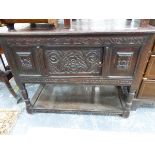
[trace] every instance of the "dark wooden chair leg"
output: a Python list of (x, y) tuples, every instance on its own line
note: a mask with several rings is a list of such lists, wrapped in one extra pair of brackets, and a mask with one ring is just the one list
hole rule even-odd
[(22, 100), (21, 96), (16, 94), (16, 93), (12, 87), (7, 77), (4, 77), (4, 82), (6, 86), (10, 92), (13, 96), (14, 97), (16, 98), (17, 102), (18, 103), (22, 101)]
[(8, 24), (6, 25), (8, 29), (8, 31), (10, 31), (15, 30), (14, 26), (14, 22), (13, 24)]
[(36, 26), (36, 24), (34, 23), (30, 23), (30, 27), (33, 28), (37, 27)]
[(17, 95), (11, 85), (8, 79), (6, 78), (8, 77), (4, 77), (4, 82), (11, 94), (12, 94), (16, 99)]
[(1, 54), (0, 53), (0, 58), (3, 66), (6, 71), (6, 66), (3, 59)]
[(13, 76), (11, 72), (10, 67), (5, 65), (4, 61), (1, 54), (0, 55), (0, 59), (2, 63), (5, 70), (5, 71), (0, 70), (0, 81), (4, 82), (10, 93), (16, 98), (17, 102), (18, 103), (22, 101), (22, 99), (20, 95), (21, 94), (17, 94), (12, 87), (9, 81)]

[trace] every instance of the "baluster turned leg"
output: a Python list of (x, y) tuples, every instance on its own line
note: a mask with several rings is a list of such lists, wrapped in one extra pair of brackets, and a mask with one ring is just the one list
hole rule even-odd
[(30, 100), (28, 96), (28, 93), (26, 89), (25, 84), (21, 84), (19, 87), (21, 92), (21, 94), (23, 98), (24, 102), (25, 100), (26, 105), (26, 109), (28, 113), (32, 114), (32, 111), (31, 106), (32, 106), (30, 102)]
[(126, 118), (130, 117), (129, 116), (132, 105), (132, 101), (133, 101), (135, 95), (135, 91), (130, 89), (127, 97), (126, 105), (125, 110), (122, 116)]

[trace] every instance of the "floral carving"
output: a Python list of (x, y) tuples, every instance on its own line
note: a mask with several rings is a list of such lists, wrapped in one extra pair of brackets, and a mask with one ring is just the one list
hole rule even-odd
[(102, 50), (99, 48), (90, 48), (88, 49), (83, 49), (85, 50), (77, 49), (69, 49), (49, 50), (45, 52), (45, 54), (49, 72), (49, 74), (74, 74), (78, 73), (85, 74), (92, 74), (90, 73), (96, 74), (100, 74), (101, 72), (101, 64), (103, 60), (102, 59)]
[(31, 54), (33, 53), (29, 52), (16, 52), (18, 60), (19, 63), (18, 64), (19, 66), (17, 67), (21, 70), (29, 70), (33, 69), (32, 55)]
[(62, 68), (63, 66), (62, 70), (64, 70), (64, 72), (76, 73), (77, 72), (83, 72), (88, 69), (87, 65), (85, 61), (81, 56), (82, 55), (71, 53), (64, 58), (62, 64), (63, 64)]
[(58, 63), (60, 59), (59, 56), (59, 54), (54, 52), (53, 51), (50, 55), (49, 59), (50, 63), (55, 64), (53, 63)]
[(21, 57), (20, 60), (21, 58), (21, 63), (23, 68), (26, 69), (31, 69), (32, 67), (32, 65), (30, 57)]

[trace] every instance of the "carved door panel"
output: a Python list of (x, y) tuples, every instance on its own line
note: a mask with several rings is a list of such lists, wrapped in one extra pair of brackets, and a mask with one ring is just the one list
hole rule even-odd
[(97, 47), (52, 47), (44, 47), (44, 57), (46, 65), (47, 72), (48, 76), (56, 75), (73, 76), (101, 76), (102, 74), (102, 67), (104, 66), (103, 61), (104, 53), (103, 48)]
[(134, 71), (137, 61), (138, 56), (140, 49), (140, 47), (139, 46), (135, 46), (127, 45), (128, 46), (122, 45), (118, 45), (120, 46), (116, 46), (112, 47), (111, 59), (109, 72), (109, 76), (115, 77), (116, 75), (116, 77), (120, 76), (125, 77), (132, 77), (134, 73)]
[(25, 75), (29, 74), (30, 75), (39, 75), (41, 74), (43, 69), (40, 67), (44, 67), (42, 65), (42, 51), (39, 51), (41, 50), (33, 46), (12, 46), (11, 49), (13, 53), (14, 60), (16, 65), (17, 72), (19, 72), (19, 74)]

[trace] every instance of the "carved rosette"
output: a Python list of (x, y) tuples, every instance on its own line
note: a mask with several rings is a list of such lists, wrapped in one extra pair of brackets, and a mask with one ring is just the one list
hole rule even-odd
[(88, 66), (86, 61), (84, 60), (80, 54), (69, 53), (68, 55), (63, 58), (62, 67), (62, 71), (66, 73), (71, 73), (86, 72), (88, 70)]
[(23, 68), (26, 69), (32, 69), (32, 65), (30, 57), (21, 57), (20, 60)]
[(21, 70), (29, 70), (33, 69), (33, 68), (32, 53), (30, 52), (16, 52), (19, 64), (18, 68)]

